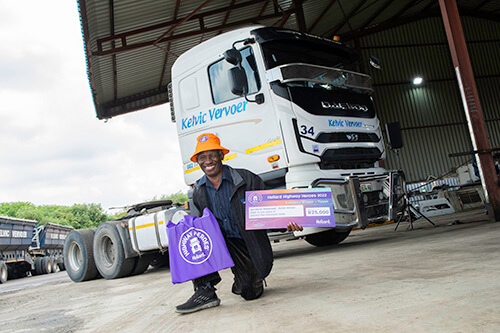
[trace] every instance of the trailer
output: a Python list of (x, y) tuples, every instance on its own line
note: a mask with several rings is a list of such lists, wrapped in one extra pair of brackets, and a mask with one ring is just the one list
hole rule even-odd
[(49, 222), (35, 227), (30, 250), (31, 255), (36, 258), (35, 261), (35, 268), (40, 267), (38, 274), (42, 273), (47, 270), (41, 268), (46, 266), (44, 265), (37, 265), (37, 259), (47, 257), (50, 264), (49, 271), (54, 272), (59, 268), (60, 272), (65, 270), (63, 255), (64, 242), (67, 236), (74, 228), (73, 227), (61, 225)]
[(0, 216), (0, 282), (4, 283), (9, 279), (24, 277), (30, 275), (35, 275), (46, 274), (56, 272), (57, 268), (64, 270), (63, 252), (64, 240), (73, 228), (71, 227), (50, 223), (38, 225), (38, 221)]
[[(176, 124), (186, 186), (192, 187), (203, 174), (199, 165), (189, 160), (200, 134), (209, 132), (216, 134), (230, 151), (223, 162), (234, 167), (248, 169), (261, 177), (267, 189), (304, 188), (322, 187), (331, 189), (335, 216), (335, 228), (306, 228), (302, 231), (269, 230), (271, 240), (303, 238), (312, 245), (319, 246), (335, 245), (343, 241), (354, 227), (365, 228), (371, 223), (382, 223), (401, 215), (406, 196), (404, 178), (399, 172), (389, 172), (380, 166), (387, 153), (372, 98), (373, 89), (370, 76), (355, 71), (360, 57), (347, 46), (335, 41), (288, 29), (257, 26), (237, 29), (217, 36), (198, 45), (179, 56), (173, 65), (169, 94), (172, 121)], [(111, 279), (143, 272), (152, 255), (167, 253), (166, 221), (182, 218), (187, 212), (181, 207), (165, 202), (141, 204), (130, 210), (128, 215), (121, 220), (105, 222), (96, 229), (72, 231), (66, 240), (64, 254), (68, 274), (74, 282), (84, 281), (100, 276)], [(188, 207), (191, 214), (200, 215), (191, 203)]]

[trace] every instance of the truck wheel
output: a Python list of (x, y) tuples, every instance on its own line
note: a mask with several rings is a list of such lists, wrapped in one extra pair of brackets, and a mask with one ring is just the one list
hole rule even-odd
[(67, 272), (72, 281), (77, 282), (85, 281), (97, 278), (99, 274), (95, 265), (93, 253), (93, 242), (95, 229), (80, 229), (71, 231), (66, 238), (64, 246), (64, 261)]
[(333, 229), (315, 234), (306, 235), (305, 239), (309, 244), (320, 247), (327, 246), (337, 245), (338, 244), (347, 238), (351, 230), (344, 232), (340, 232)]
[[(17, 278), (17, 275), (15, 269), (11, 266), (7, 266), (7, 280), (11, 280)], [(0, 281), (1, 279), (1, 277), (0, 277)], [(1, 273), (0, 271), (0, 273), (1, 276)], [(1, 272), (1, 268), (0, 269)]]
[(125, 258), (125, 255), (122, 242), (117, 229), (113, 224), (107, 223), (103, 223), (96, 231), (94, 239), (94, 248), (93, 250), (96, 266), (102, 276), (107, 279), (114, 279), (130, 275), (134, 268), (135, 258)]
[(43, 257), (41, 261), (42, 265), (42, 274), (48, 274), (52, 272), (52, 266), (49, 257)]
[(6, 283), (8, 278), (8, 269), (6, 263), (2, 261), (0, 261), (0, 283)]
[(42, 271), (42, 258), (36, 258), (34, 262), (35, 266), (35, 270), (33, 271), (33, 275), (39, 275), (43, 274)]
[(141, 274), (145, 272), (149, 266), (152, 259), (152, 255), (144, 255), (141, 257), (136, 257), (136, 260), (134, 268), (132, 271), (131, 276)]
[(150, 264), (153, 268), (168, 267), (169, 263), (169, 256), (168, 252), (163, 252), (165, 253), (160, 253), (154, 254)]
[(64, 263), (60, 263), (56, 264), (58, 265), (60, 271), (65, 271), (65, 267)]
[(51, 273), (56, 273), (57, 269), (57, 264), (56, 260), (54, 256), (50, 256)]

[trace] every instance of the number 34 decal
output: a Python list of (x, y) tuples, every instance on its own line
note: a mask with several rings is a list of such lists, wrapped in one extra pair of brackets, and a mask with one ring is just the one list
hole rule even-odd
[(304, 135), (311, 134), (309, 135), (314, 136), (314, 128), (312, 125), (309, 129), (307, 126), (303, 125), (300, 126), (301, 129), (300, 134)]

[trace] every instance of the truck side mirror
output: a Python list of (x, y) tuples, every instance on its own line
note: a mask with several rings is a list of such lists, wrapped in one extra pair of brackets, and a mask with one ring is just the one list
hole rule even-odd
[(248, 92), (248, 85), (247, 78), (246, 74), (244, 70), (238, 67), (234, 67), (230, 69), (228, 73), (229, 77), (229, 82), (231, 90), (232, 93), (239, 96), (245, 96)]
[(399, 122), (394, 122), (392, 123), (387, 123), (386, 126), (386, 131), (388, 140), (388, 144), (390, 149), (399, 149), (403, 147), (403, 143), (401, 131), (401, 127)]
[(229, 49), (223, 53), (224, 59), (229, 63), (235, 66), (237, 66), (241, 64), (242, 60), (241, 53), (237, 50), (234, 48), (230, 48), (232, 49)]
[(376, 57), (372, 55), (369, 60), (370, 65), (376, 69), (380, 70), (381, 68), (381, 64), (380, 60)]

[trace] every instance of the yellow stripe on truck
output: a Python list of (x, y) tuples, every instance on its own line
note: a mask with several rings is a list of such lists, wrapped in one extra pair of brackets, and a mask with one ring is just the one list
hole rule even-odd
[(222, 161), (225, 161), (233, 159), (237, 157), (237, 155), (235, 152), (234, 154), (226, 155)]
[(195, 167), (190, 169), (185, 170), (185, 174), (186, 172), (187, 174), (198, 170), (201, 168), (198, 166)]
[(246, 150), (246, 154), (248, 154), (261, 150), (277, 145), (281, 144), (281, 140), (275, 140), (261, 145), (255, 146), (257, 147), (250, 148)]
[[(140, 225), (135, 227), (136, 231), (138, 229), (154, 226), (156, 224), (152, 223), (148, 223), (150, 224), (146, 224)], [(161, 225), (165, 222), (163, 221), (159, 221), (158, 224)], [(129, 227), (129, 230), (131, 231), (134, 229), (131, 227)]]
[[(226, 155), (223, 161), (225, 161), (233, 159), (237, 157), (237, 155), (235, 152), (234, 154)], [(189, 169), (185, 170), (185, 173), (188, 174), (195, 171), (200, 170), (200, 166), (196, 166), (196, 167)]]

